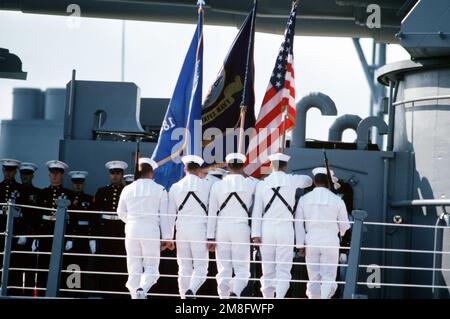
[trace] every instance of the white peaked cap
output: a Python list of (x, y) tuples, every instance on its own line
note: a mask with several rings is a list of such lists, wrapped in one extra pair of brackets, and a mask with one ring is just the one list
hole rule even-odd
[(19, 170), (30, 170), (34, 172), (38, 169), (38, 166), (36, 164), (29, 162), (24, 162), (20, 164)]
[(114, 160), (115, 161), (110, 161), (105, 164), (105, 167), (109, 170), (116, 169), (120, 169), (124, 170), (128, 168), (128, 164), (126, 162), (122, 161)]
[(246, 159), (246, 156), (244, 154), (240, 153), (231, 153), (227, 155), (225, 159), (226, 162), (229, 163), (236, 160), (241, 162), (244, 163), (245, 163)]
[(334, 183), (338, 183), (339, 179), (335, 176), (332, 175), (332, 182)]
[[(324, 167), (318, 167), (314, 169), (313, 168), (312, 173), (314, 176), (318, 174), (323, 174), (327, 175), (327, 169)], [(331, 169), (330, 172), (331, 176), (334, 176), (334, 173)]]
[(65, 170), (67, 170), (69, 166), (65, 163), (61, 161), (57, 160), (50, 160), (52, 161), (48, 161), (46, 164), (49, 169), (53, 168), (57, 168)]
[(153, 160), (149, 158), (146, 158), (142, 157), (144, 158), (139, 158), (139, 164), (147, 164), (151, 166), (154, 171), (158, 166), (158, 164)]
[(71, 171), (67, 174), (69, 175), (71, 179), (86, 179), (88, 172), (86, 171)]
[(3, 166), (18, 167), (21, 163), (20, 161), (13, 159), (1, 159), (0, 162), (1, 162)]
[(189, 163), (195, 163), (199, 165), (199, 166), (203, 165), (204, 161), (200, 156), (194, 155), (185, 155), (187, 156), (183, 156), (181, 160), (186, 166)]
[(268, 157), (271, 162), (275, 161), (279, 161), (288, 162), (290, 158), (290, 156), (282, 153), (274, 153), (276, 154), (272, 154)]
[(337, 190), (342, 186), (338, 183), (336, 181), (334, 184), (334, 189)]
[(126, 174), (128, 175), (124, 175), (124, 177), (123, 177), (126, 182), (133, 182), (134, 180), (134, 174)]

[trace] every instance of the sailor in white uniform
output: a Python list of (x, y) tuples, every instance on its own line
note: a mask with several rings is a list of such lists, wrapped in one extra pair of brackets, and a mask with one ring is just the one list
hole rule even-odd
[(306, 246), (305, 255), (309, 280), (306, 293), (310, 299), (328, 299), (332, 297), (337, 289), (337, 285), (335, 281), (337, 271), (339, 255), (339, 246), (340, 242), (338, 234), (343, 236), (350, 227), (348, 220), (348, 216), (345, 204), (342, 199), (328, 189), (328, 181), (326, 168), (321, 167), (313, 170), (315, 189), (307, 194), (300, 198), (296, 212), (296, 220), (295, 224), (296, 238), (296, 247), (302, 249)]
[(299, 188), (305, 188), (312, 185), (312, 180), (309, 176), (303, 175), (294, 175), (286, 173), (287, 166), (290, 156), (281, 153), (277, 153), (269, 156), (271, 164), (272, 173), (258, 184), (255, 195), (255, 201), (252, 216), (252, 241), (256, 244), (262, 244), (260, 248), (262, 263), (261, 291), (264, 298), (274, 298), (274, 293), (277, 298), (284, 298), (290, 286), (294, 244), (294, 211), (296, 190)]
[(250, 274), (250, 228), (249, 224), (250, 208), (252, 206), (254, 193), (257, 184), (256, 180), (249, 178), (243, 177), (243, 166), (246, 159), (245, 155), (238, 153), (232, 153), (226, 156), (226, 161), (228, 165), (229, 171), (228, 175), (222, 180), (217, 182), (212, 186), (209, 205), (207, 235), (210, 249), (215, 248), (218, 273), (216, 277), (218, 286), (218, 293), (220, 298), (227, 298), (230, 296), (240, 297), (241, 292), (247, 285)]
[(176, 224), (176, 237), (178, 272), (178, 282), (180, 295), (183, 299), (187, 297), (195, 295), (197, 291), (205, 281), (208, 273), (209, 255), (206, 240), (207, 216), (209, 195), (212, 184), (209, 180), (199, 178), (199, 173), (204, 162), (201, 157), (194, 155), (186, 155), (182, 159), (186, 176), (178, 182), (172, 185), (169, 194), (169, 207), (168, 211), (171, 221), (171, 225)]
[(133, 299), (145, 299), (148, 291), (156, 282), (159, 277), (159, 269), (160, 248), (165, 250), (171, 239), (170, 221), (167, 215), (167, 206), (168, 202), (167, 193), (163, 186), (158, 184), (152, 180), (153, 174), (153, 170), (157, 168), (157, 163), (148, 158), (139, 158), (139, 179), (124, 188), (121, 194), (117, 210), (118, 217), (125, 223), (125, 245), (127, 253), (127, 267), (129, 275), (126, 285), (130, 292)]

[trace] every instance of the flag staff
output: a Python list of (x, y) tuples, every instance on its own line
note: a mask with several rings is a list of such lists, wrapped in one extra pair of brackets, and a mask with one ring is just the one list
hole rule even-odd
[[(282, 124), (283, 126), (281, 140), (282, 141), (279, 150), (279, 152), (284, 153), (284, 151), (286, 147), (286, 137), (287, 123), (286, 123), (288, 116), (288, 105), (287, 103), (284, 107), (282, 119)], [(301, 0), (294, 0), (292, 3), (292, 10), (294, 10), (298, 5), (300, 1)], [(288, 99), (290, 94), (286, 94), (288, 95), (286, 98)]]
[(246, 66), (243, 91), (242, 98), (242, 102), (240, 108), (240, 126), (239, 133), (238, 152), (243, 154), (244, 150), (244, 131), (246, 114), (247, 108), (246, 101), (248, 76), (252, 54), (253, 54), (254, 30), (256, 14), (257, 0), (254, 0), (253, 15), (252, 14), (251, 29), (249, 43), (246, 60)]

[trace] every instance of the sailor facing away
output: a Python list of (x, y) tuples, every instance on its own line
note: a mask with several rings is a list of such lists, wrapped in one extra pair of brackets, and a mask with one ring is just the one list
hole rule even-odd
[(176, 238), (178, 270), (178, 278), (179, 292), (182, 299), (196, 294), (198, 290), (205, 281), (208, 273), (208, 259), (209, 255), (206, 241), (207, 215), (207, 208), (210, 190), (212, 185), (211, 181), (199, 177), (200, 166), (205, 162), (201, 157), (194, 155), (187, 155), (182, 158), (185, 168), (186, 176), (171, 187), (169, 194), (169, 206), (168, 213), (172, 221), (171, 225), (175, 224), (175, 215), (176, 217)]
[[(232, 153), (226, 156), (226, 160), (229, 170), (229, 174), (222, 180), (215, 183), (211, 188), (208, 216), (207, 237), (210, 242), (208, 245), (210, 250), (215, 248), (218, 273), (216, 277), (218, 286), (218, 293), (220, 298), (227, 298), (230, 296), (235, 296), (239, 297), (242, 291), (247, 285), (250, 274), (250, 231), (249, 220), (250, 208), (252, 205), (254, 192), (257, 184), (257, 180), (242, 176), (243, 168), (243, 164), (246, 159), (245, 155), (238, 153)], [(233, 271), (235, 277), (232, 279)]]
[(290, 284), (294, 245), (294, 222), (293, 218), (295, 202), (295, 197), (297, 188), (305, 188), (312, 185), (312, 180), (309, 176), (303, 175), (293, 175), (285, 173), (290, 156), (281, 153), (277, 153), (269, 156), (271, 164), (272, 173), (258, 184), (255, 195), (255, 201), (252, 216), (252, 239), (255, 244), (262, 244), (260, 248), (262, 263), (261, 291), (264, 298), (274, 298), (274, 293), (277, 298), (284, 298), (289, 288)]
[[(159, 270), (160, 248), (165, 249), (171, 238), (170, 222), (167, 215), (167, 193), (164, 187), (153, 181), (153, 171), (157, 166), (156, 162), (148, 158), (139, 158), (139, 178), (131, 184), (126, 186), (121, 193), (117, 210), (118, 217), (125, 223), (125, 244), (127, 255), (127, 267), (129, 276), (126, 285), (130, 292), (132, 299), (145, 299), (147, 294), (150, 289), (157, 281), (159, 277)], [(163, 241), (160, 243), (161, 236)]]
[(337, 272), (339, 253), (339, 232), (342, 237), (350, 227), (348, 220), (348, 216), (345, 204), (342, 199), (333, 193), (327, 188), (328, 184), (328, 180), (325, 168), (317, 168), (313, 170), (315, 189), (307, 194), (300, 198), (296, 212), (295, 220), (296, 242), (296, 247), (302, 249), (306, 246), (305, 255), (309, 280), (306, 293), (310, 299), (328, 299), (332, 297), (337, 289), (337, 285), (335, 281)]

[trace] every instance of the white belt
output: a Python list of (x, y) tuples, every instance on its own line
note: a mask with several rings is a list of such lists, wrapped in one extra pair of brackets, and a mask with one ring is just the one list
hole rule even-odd
[(112, 220), (119, 220), (119, 217), (115, 215), (103, 214), (102, 217), (103, 219)]
[(43, 215), (42, 218), (43, 220), (54, 221), (56, 220), (56, 217), (52, 215)]
[(78, 221), (78, 225), (81, 226), (89, 226), (89, 221)]

